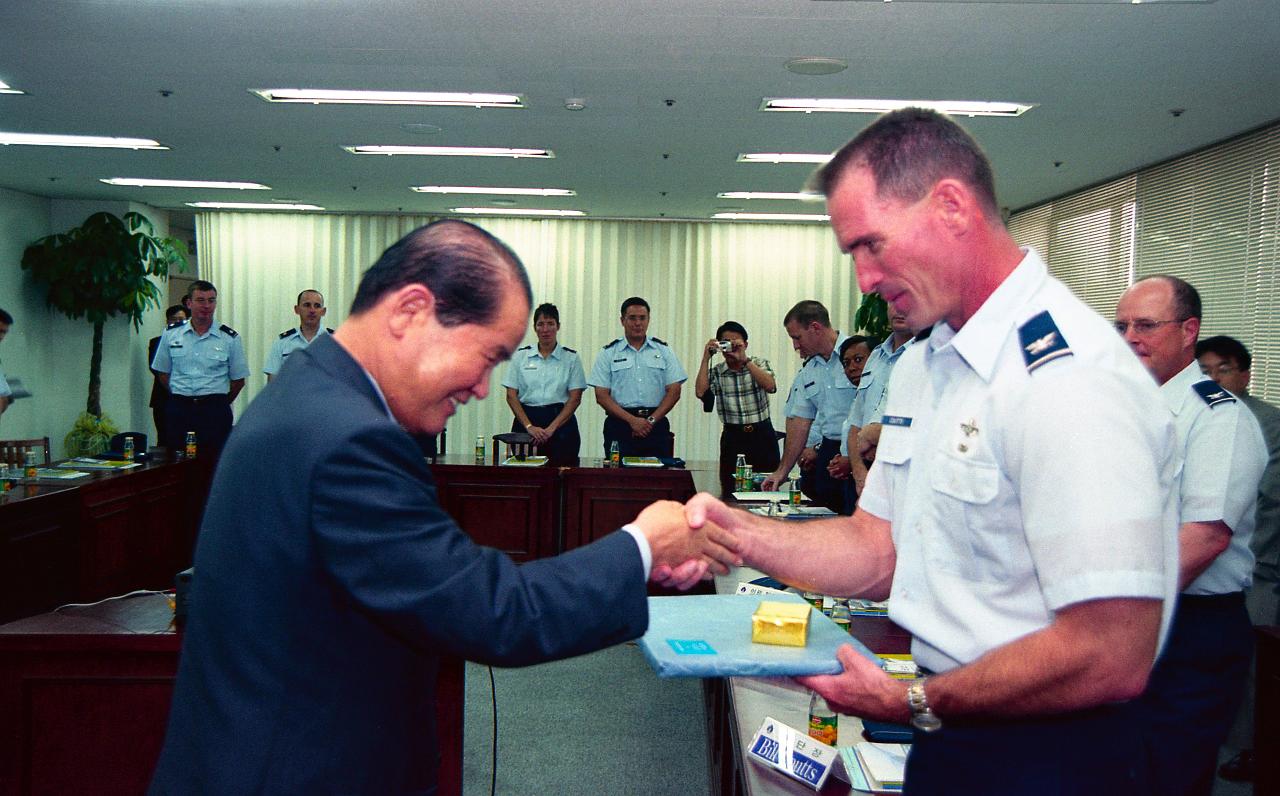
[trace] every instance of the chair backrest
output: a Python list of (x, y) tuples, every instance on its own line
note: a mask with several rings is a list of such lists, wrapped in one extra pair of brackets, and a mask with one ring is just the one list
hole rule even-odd
[(496, 465), (501, 463), (499, 456), (500, 444), (505, 444), (511, 447), (511, 454), (520, 457), (526, 457), (533, 454), (534, 448), (532, 435), (520, 432), (507, 432), (494, 435), (492, 444), (493, 454), (493, 459), (492, 463)]
[(44, 466), (51, 464), (50, 437), (14, 440), (0, 440), (0, 461), (10, 466), (22, 466), (25, 462), (25, 454), (27, 449), (32, 448), (36, 449), (37, 459)]

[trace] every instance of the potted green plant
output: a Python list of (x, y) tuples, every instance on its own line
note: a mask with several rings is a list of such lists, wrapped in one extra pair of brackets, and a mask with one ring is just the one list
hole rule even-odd
[(882, 340), (887, 338), (891, 333), (887, 302), (876, 292), (864, 294), (854, 317), (854, 326), (865, 334)]
[(20, 266), (48, 290), (46, 304), (72, 319), (86, 318), (93, 326), (87, 406), (65, 439), (66, 451), (73, 456), (103, 452), (117, 428), (102, 412), (100, 398), (102, 348), (104, 323), (110, 318), (123, 315), (139, 330), (145, 309), (162, 306), (162, 293), (151, 277), (166, 278), (172, 266), (185, 271), (187, 248), (181, 240), (157, 236), (151, 222), (140, 213), (130, 212), (121, 217), (103, 211), (92, 215), (76, 228), (39, 239), (25, 249)]

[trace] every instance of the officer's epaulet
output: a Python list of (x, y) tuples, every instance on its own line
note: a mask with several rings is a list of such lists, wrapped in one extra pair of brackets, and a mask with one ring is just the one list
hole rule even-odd
[(184, 320), (176, 321), (167, 325), (165, 329), (174, 329), (183, 326), (188, 321)]
[(1194, 383), (1192, 386), (1195, 392), (1211, 407), (1221, 404), (1235, 402), (1236, 398), (1227, 390), (1219, 386), (1216, 382), (1207, 379)]
[(325, 327), (327, 333), (331, 335), (334, 334), (334, 329), (327, 327)]
[(522, 346), (518, 348), (517, 347), (517, 351), (524, 351), (531, 350), (532, 348), (532, 344)]
[(622, 340), (622, 338), (617, 338), (602, 347), (603, 349), (607, 349), (616, 344)]
[(574, 349), (570, 348), (566, 346), (562, 346), (562, 349), (567, 352), (576, 354), (578, 352)]
[(279, 333), (278, 338), (283, 339), (290, 337), (295, 331), (295, 329), (291, 328)]
[(221, 331), (229, 336), (234, 337), (238, 336), (238, 333), (232, 328), (225, 324), (219, 326), (220, 331)]
[(1067, 342), (1053, 320), (1048, 311), (1043, 311), (1018, 327), (1020, 343), (1028, 372), (1032, 372), (1040, 366), (1058, 358), (1073, 355)]
[(651, 338), (654, 342), (658, 343), (664, 346), (669, 346), (666, 342), (658, 338), (654, 337), (655, 338)]

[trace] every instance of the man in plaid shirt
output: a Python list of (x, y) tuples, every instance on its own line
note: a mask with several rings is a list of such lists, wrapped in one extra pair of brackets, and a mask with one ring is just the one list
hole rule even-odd
[[(770, 419), (769, 395), (776, 391), (775, 376), (767, 360), (746, 355), (748, 331), (736, 321), (727, 321), (717, 329), (715, 337), (706, 343), (695, 383), (695, 393), (709, 412), (711, 403), (718, 399), (718, 413), (724, 425), (720, 441), (720, 474), (722, 489), (726, 494), (732, 491), (737, 454), (743, 454), (757, 473), (770, 473), (777, 467), (780, 460), (776, 435)], [(724, 361), (709, 367), (710, 359), (717, 353), (722, 353)]]

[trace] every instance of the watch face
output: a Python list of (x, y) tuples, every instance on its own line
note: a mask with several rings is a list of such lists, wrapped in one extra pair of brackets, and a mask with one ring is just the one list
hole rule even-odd
[(914, 727), (924, 732), (933, 732), (942, 728), (942, 724), (941, 720), (936, 715), (931, 712), (927, 712), (914, 715), (911, 722)]

